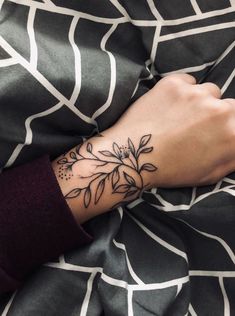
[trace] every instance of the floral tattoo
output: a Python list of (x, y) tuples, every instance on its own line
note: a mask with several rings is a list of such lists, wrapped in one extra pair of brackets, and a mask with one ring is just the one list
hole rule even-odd
[[(68, 155), (62, 157), (56, 163), (60, 165), (58, 173), (58, 177), (67, 181), (69, 181), (73, 176), (78, 176), (79, 180), (79, 186), (73, 189), (65, 195), (65, 199), (72, 199), (82, 196), (84, 205), (87, 208), (92, 201), (96, 205), (102, 197), (105, 190), (109, 190), (111, 194), (121, 194), (122, 201), (132, 198), (145, 189), (148, 185), (144, 185), (142, 174), (143, 171), (152, 172), (156, 171), (157, 167), (150, 163), (140, 163), (140, 156), (149, 153), (153, 151), (153, 147), (147, 146), (151, 138), (151, 134), (141, 136), (138, 147), (136, 149), (131, 139), (128, 137), (127, 146), (119, 146), (115, 141), (112, 145), (112, 151), (106, 150), (98, 151), (98, 155), (94, 153), (92, 143), (87, 142), (86, 147), (86, 153), (82, 155), (81, 150), (82, 144), (78, 145), (75, 150), (70, 151)], [(77, 172), (74, 174), (73, 169), (76, 167)]]

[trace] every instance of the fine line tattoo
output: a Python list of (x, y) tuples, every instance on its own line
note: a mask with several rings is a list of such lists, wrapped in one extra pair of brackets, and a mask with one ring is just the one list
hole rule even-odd
[[(127, 146), (119, 146), (115, 141), (112, 145), (112, 150), (102, 150), (97, 153), (94, 153), (93, 145), (89, 142), (86, 143), (86, 150), (85, 155), (81, 153), (82, 144), (78, 145), (75, 150), (70, 151), (67, 155), (57, 160), (57, 164), (59, 164), (58, 177), (61, 179), (68, 181), (75, 176), (79, 177), (78, 186), (68, 192), (65, 196), (66, 199), (74, 199), (82, 196), (84, 205), (87, 208), (92, 201), (96, 205), (100, 200), (105, 190), (109, 191), (112, 194), (119, 194), (122, 202), (135, 197), (146, 188), (148, 184), (144, 185), (143, 176), (142, 177), (143, 171), (152, 172), (156, 171), (157, 167), (150, 163), (140, 163), (140, 156), (152, 152), (154, 148), (147, 146), (151, 138), (151, 134), (141, 136), (138, 147), (137, 149), (129, 137), (127, 141)], [(73, 170), (76, 165), (77, 174), (74, 174)]]

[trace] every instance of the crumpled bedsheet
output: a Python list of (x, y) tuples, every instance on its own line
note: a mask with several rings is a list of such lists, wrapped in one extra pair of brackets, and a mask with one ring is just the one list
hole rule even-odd
[[(235, 4), (233, 0), (87, 0), (44, 0), (40, 1), (20, 0), (2, 0), (0, 6), (0, 167), (5, 168), (25, 163), (47, 152), (53, 158), (95, 133), (103, 130), (114, 124), (131, 103), (146, 92), (162, 77), (172, 73), (183, 72), (193, 74), (199, 82), (211, 81), (220, 86), (224, 97), (235, 97)], [(16, 293), (3, 296), (0, 301), (0, 314), (11, 316), (99, 316), (140, 316), (161, 315), (172, 316), (195, 315), (210, 316), (235, 315), (235, 174), (230, 174), (215, 185), (197, 188), (165, 189), (157, 188), (144, 192), (142, 197), (125, 206), (87, 222), (86, 229), (95, 237), (92, 244), (62, 255), (33, 273)]]

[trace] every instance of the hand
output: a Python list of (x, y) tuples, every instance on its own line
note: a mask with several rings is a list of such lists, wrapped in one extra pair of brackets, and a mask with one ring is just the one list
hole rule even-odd
[(149, 183), (153, 186), (163, 187), (189, 186), (210, 184), (214, 183), (229, 173), (235, 170), (235, 99), (220, 99), (221, 95), (220, 89), (212, 83), (196, 84), (194, 77), (185, 74), (168, 76), (158, 82), (155, 87), (131, 105), (115, 125), (103, 133), (108, 138), (120, 143), (126, 143), (127, 137), (131, 137), (133, 142), (137, 145), (141, 137), (148, 134), (152, 135), (150, 144), (154, 148), (145, 158), (158, 168), (153, 172), (143, 171), (142, 175), (145, 183)]
[(94, 137), (63, 155), (52, 163), (59, 184), (67, 202), (78, 222), (82, 223), (95, 216), (105, 212), (118, 205), (135, 199), (143, 190), (153, 187), (169, 187), (203, 185), (215, 182), (235, 169), (235, 101), (231, 99), (220, 100), (221, 94), (220, 89), (212, 83), (206, 83), (197, 85), (194, 78), (188, 75), (173, 75), (163, 79), (151, 90), (131, 105), (115, 125), (105, 131), (98, 137)]

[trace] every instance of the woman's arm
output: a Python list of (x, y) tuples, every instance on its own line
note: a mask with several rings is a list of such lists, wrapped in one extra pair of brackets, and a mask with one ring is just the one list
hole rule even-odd
[(13, 290), (30, 270), (65, 251), (90, 241), (91, 237), (84, 232), (80, 224), (118, 205), (135, 199), (144, 189), (154, 187), (169, 187), (199, 185), (213, 183), (235, 169), (235, 100), (220, 100), (220, 89), (212, 84), (196, 85), (194, 78), (187, 75), (174, 75), (163, 79), (150, 91), (134, 103), (124, 114), (113, 127), (92, 138), (50, 163), (48, 156), (33, 162), (2, 173), (0, 179), (0, 292)]
[(76, 223), (59, 187), (48, 156), (45, 156), (27, 164), (3, 172), (0, 176), (0, 280), (0, 293), (13, 290), (18, 286), (27, 273), (37, 266), (51, 259), (58, 257), (62, 252), (82, 245), (91, 241), (91, 237)]
[(220, 90), (216, 85), (209, 83), (197, 85), (195, 79), (191, 76), (182, 74), (169, 76), (163, 79), (151, 90), (131, 105), (114, 126), (104, 132), (98, 137), (94, 137), (53, 162), (53, 166), (56, 176), (66, 200), (77, 221), (82, 223), (91, 218), (109, 210), (120, 203), (124, 203), (132, 200), (140, 195), (142, 190), (153, 187), (170, 187), (204, 185), (214, 183), (235, 169), (235, 135), (234, 131), (235, 121), (235, 100), (230, 99), (220, 100)]

